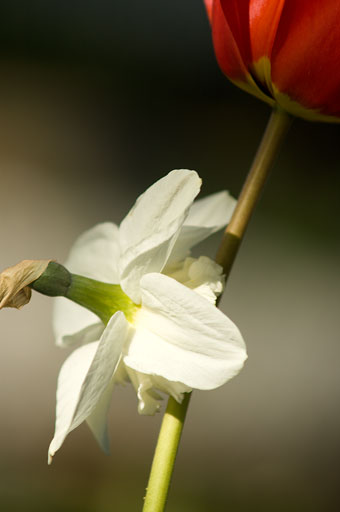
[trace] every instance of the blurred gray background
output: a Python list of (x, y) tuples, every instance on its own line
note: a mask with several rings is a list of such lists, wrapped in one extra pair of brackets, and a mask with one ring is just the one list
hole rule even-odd
[[(269, 115), (268, 107), (233, 87), (221, 74), (214, 59), (208, 24), (201, 1), (64, 1), (3, 1), (0, 10), (0, 137), (1, 198), (0, 205), (1, 269), (25, 258), (53, 258), (62, 262), (77, 235), (101, 220), (121, 221), (141, 191), (173, 168), (197, 169), (203, 179), (202, 196), (226, 188), (237, 197)], [(193, 393), (168, 504), (168, 512), (247, 511), (339, 511), (339, 462), (340, 450), (339, 235), (340, 127), (296, 120), (253, 219), (235, 265), (221, 307), (238, 324), (248, 344), (249, 359), (243, 372), (221, 390)], [(115, 389), (110, 417), (111, 457), (102, 454), (85, 425), (70, 434), (51, 467), (46, 466), (47, 448), (53, 434), (56, 378), (67, 351), (55, 348), (51, 328), (51, 300), (35, 294), (30, 305), (21, 311), (5, 310), (0, 312), (0, 509), (6, 511), (96, 512), (140, 510), (161, 417), (139, 417), (132, 387)], [(219, 235), (198, 250), (213, 257), (218, 245)]]

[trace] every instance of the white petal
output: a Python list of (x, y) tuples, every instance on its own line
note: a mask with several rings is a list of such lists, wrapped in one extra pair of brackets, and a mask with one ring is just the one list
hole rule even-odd
[(123, 363), (129, 379), (132, 383), (137, 394), (138, 400), (138, 412), (142, 415), (153, 415), (160, 410), (161, 402), (163, 398), (158, 391), (166, 393), (172, 396), (176, 400), (181, 403), (184, 397), (184, 393), (192, 391), (189, 387), (181, 383), (175, 382), (171, 382), (159, 376), (145, 374), (132, 369), (127, 366)]
[(121, 259), (121, 285), (126, 294), (136, 303), (140, 303), (140, 278), (145, 274), (151, 272), (158, 272), (162, 270), (172, 249), (189, 209), (201, 186), (201, 181), (196, 172), (185, 170), (175, 170), (155, 183), (143, 194), (137, 200), (134, 206), (120, 226), (120, 242), (122, 254)]
[(197, 259), (190, 257), (187, 258), (183, 261), (172, 264), (166, 266), (163, 272), (165, 274), (191, 289), (214, 304), (216, 303), (216, 299), (223, 291), (225, 281), (222, 267), (206, 256), (201, 256)]
[(74, 429), (92, 414), (110, 382), (121, 355), (121, 350), (127, 336), (129, 325), (123, 313), (117, 312), (110, 320), (99, 342), (93, 342), (76, 349), (65, 362), (60, 372), (58, 380), (57, 397), (56, 422), (55, 434), (49, 449), (49, 463), (55, 453), (59, 449), (68, 433)]
[(139, 414), (146, 415), (153, 415), (159, 411), (162, 398), (153, 388), (152, 376), (146, 375), (126, 367), (127, 372), (130, 379), (134, 387), (137, 394), (138, 400), (138, 410)]
[(228, 223), (234, 210), (237, 201), (230, 195), (228, 191), (222, 191), (210, 195), (204, 198), (196, 200), (191, 207), (187, 218), (184, 225), (207, 227), (212, 228), (216, 230), (221, 228)]
[[(116, 225), (107, 222), (96, 226), (85, 232), (77, 239), (71, 250), (65, 266), (71, 272), (102, 281), (113, 283), (119, 283), (118, 268), (119, 256), (118, 229)], [(63, 298), (56, 298), (53, 317), (53, 326), (57, 345), (63, 346), (69, 346), (79, 341), (88, 342), (98, 339), (104, 327), (102, 323), (96, 315), (88, 310)]]
[(109, 454), (109, 441), (107, 425), (107, 418), (112, 396), (115, 381), (113, 377), (106, 389), (103, 393), (96, 406), (92, 413), (87, 417), (86, 421), (97, 441), (105, 453)]
[(53, 329), (56, 340), (56, 344), (59, 346), (71, 346), (79, 342), (86, 343), (99, 339), (105, 327), (101, 320), (93, 313), (85, 308), (78, 305), (63, 297), (59, 297), (54, 300), (53, 319)]
[(192, 390), (191, 388), (182, 383), (178, 382), (169, 381), (159, 376), (152, 376), (153, 386), (163, 392), (167, 393), (173, 397), (177, 402), (182, 403), (184, 397), (184, 393), (191, 392)]
[(243, 339), (235, 324), (218, 309), (196, 293), (170, 278), (160, 274), (148, 274), (141, 279), (142, 297), (142, 308), (136, 320), (136, 332), (132, 339), (128, 348), (124, 350), (124, 364), (142, 373), (161, 376), (170, 381), (179, 382), (191, 388), (204, 389), (213, 389), (222, 385), (239, 372), (246, 358), (246, 352)]
[(177, 261), (186, 257), (192, 247), (228, 224), (234, 210), (237, 201), (226, 191), (222, 191), (208, 196), (202, 199), (196, 200), (193, 204), (185, 221), (179, 236), (176, 242), (170, 257), (170, 261)]
[(120, 253), (119, 242), (119, 232), (118, 228), (115, 224), (108, 222), (96, 225), (79, 236), (72, 247), (66, 262), (65, 267), (73, 273), (79, 274), (97, 280), (114, 284), (119, 283), (119, 273), (118, 269)]

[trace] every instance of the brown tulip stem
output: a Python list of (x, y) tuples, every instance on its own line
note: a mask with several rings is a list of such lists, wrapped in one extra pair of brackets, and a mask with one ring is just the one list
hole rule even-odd
[[(272, 113), (262, 140), (247, 178), (231, 220), (224, 234), (215, 260), (223, 267), (224, 273), (228, 276), (247, 226), (262, 191), (271, 167), (290, 124), (290, 116), (280, 109), (274, 109)], [(187, 393), (181, 405), (170, 396), (163, 419), (154, 456), (144, 503), (143, 512), (163, 512), (165, 507), (169, 488), (184, 422), (190, 399), (190, 393)]]
[(274, 108), (268, 123), (261, 142), (240, 195), (235, 209), (231, 219), (225, 231), (216, 256), (216, 262), (222, 266), (226, 279), (229, 276), (231, 269), (252, 214), (259, 199), (270, 172), (272, 166), (287, 132), (293, 119), (284, 111), (279, 108)]

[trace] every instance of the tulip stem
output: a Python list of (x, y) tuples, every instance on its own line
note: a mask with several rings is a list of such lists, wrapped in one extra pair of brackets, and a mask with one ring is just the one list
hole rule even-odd
[(269, 120), (261, 142), (246, 180), (244, 184), (232, 217), (225, 231), (222, 239), (215, 259), (217, 263), (223, 267), (224, 275), (228, 278), (237, 253), (250, 219), (264, 187), (273, 163), (293, 119), (286, 112), (279, 108), (274, 108)]
[[(287, 113), (278, 108), (274, 108), (249, 173), (242, 190), (235, 210), (227, 228), (224, 233), (215, 261), (222, 266), (227, 279), (229, 275), (247, 226), (260, 196), (273, 163), (291, 123), (291, 118)], [(162, 423), (154, 456), (144, 503), (143, 512), (163, 512), (166, 502), (175, 460), (191, 393), (187, 393), (181, 405), (170, 396)]]

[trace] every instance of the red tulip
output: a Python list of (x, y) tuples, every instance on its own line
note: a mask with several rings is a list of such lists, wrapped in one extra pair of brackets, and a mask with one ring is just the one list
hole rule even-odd
[(340, 122), (340, 0), (204, 0), (212, 27), (214, 48), (219, 65), (228, 78), (238, 86), (272, 105), (277, 104), (290, 113), (311, 120)]

